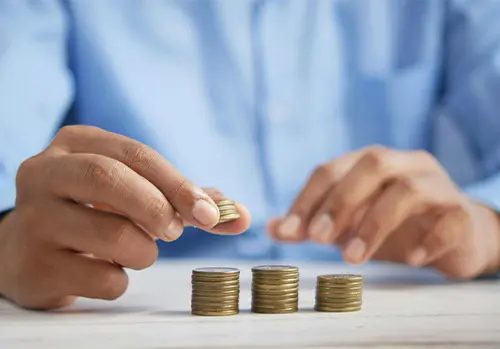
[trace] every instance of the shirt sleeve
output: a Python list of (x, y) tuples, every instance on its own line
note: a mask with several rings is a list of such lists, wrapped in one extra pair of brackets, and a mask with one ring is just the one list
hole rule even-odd
[(72, 98), (72, 82), (66, 66), (66, 51), (67, 20), (63, 8), (57, 0), (0, 0), (0, 212), (12, 208), (15, 202), (15, 175), (21, 162), (41, 151), (50, 141), (63, 119)]
[(449, 4), (445, 42), (445, 88), (444, 111), (450, 119), (454, 121), (465, 137), (475, 159), (478, 171), (477, 181), (464, 186), (463, 190), (473, 198), (491, 207), (500, 212), (500, 20), (500, 1), (452, 0)]

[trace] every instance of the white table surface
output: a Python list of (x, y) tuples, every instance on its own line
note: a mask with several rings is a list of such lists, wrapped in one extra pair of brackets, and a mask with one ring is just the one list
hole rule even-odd
[[(452, 283), (431, 272), (390, 265), (371, 265), (355, 269), (341, 264), (296, 264), (301, 270), (300, 312), (295, 314), (275, 315), (257, 315), (249, 312), (251, 266), (262, 263), (242, 264), (238, 262), (193, 261), (160, 263), (143, 272), (130, 272), (130, 288), (123, 297), (114, 302), (80, 299), (73, 307), (57, 312), (32, 312), (21, 310), (4, 301), (0, 301), (0, 349), (42, 348), (86, 349), (171, 348), (406, 348), (438, 347), (443, 348), (500, 348), (500, 281), (482, 281), (463, 283)], [(229, 317), (199, 317), (190, 315), (190, 278), (192, 269), (200, 266), (235, 266), (241, 268), (242, 289), (240, 298), (241, 314)], [(363, 310), (355, 313), (319, 313), (313, 311), (315, 278), (319, 273), (361, 272), (366, 278)]]

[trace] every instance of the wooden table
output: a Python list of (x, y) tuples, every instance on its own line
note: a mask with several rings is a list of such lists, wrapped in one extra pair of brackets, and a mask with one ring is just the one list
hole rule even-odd
[[(408, 269), (402, 266), (386, 265), (370, 265), (356, 269), (340, 264), (297, 264), (301, 269), (300, 313), (284, 315), (257, 315), (249, 312), (250, 266), (261, 263), (243, 264), (235, 262), (194, 261), (184, 262), (161, 262), (144, 272), (130, 272), (130, 286), (128, 292), (119, 300), (112, 302), (81, 299), (73, 307), (54, 313), (22, 311), (5, 302), (0, 303), (0, 349), (42, 348), (86, 349), (171, 348), (391, 348), (453, 347), (466, 348), (500, 348), (500, 281), (481, 281), (465, 283), (452, 283), (429, 271)], [(242, 311), (239, 315), (227, 317), (199, 317), (190, 315), (190, 276), (192, 268), (203, 266), (222, 266), (241, 267), (242, 288), (240, 302)], [(315, 279), (317, 274), (351, 272), (362, 273), (366, 278), (363, 311), (355, 313), (319, 313), (313, 311)]]

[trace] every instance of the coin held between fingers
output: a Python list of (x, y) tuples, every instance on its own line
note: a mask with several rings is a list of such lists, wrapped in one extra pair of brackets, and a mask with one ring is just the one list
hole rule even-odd
[(218, 202), (217, 203), (218, 209), (220, 213), (218, 224), (220, 224), (228, 222), (233, 221), (240, 218), (241, 217), (238, 211), (234, 202), (234, 201), (225, 199), (227, 200), (222, 200)]

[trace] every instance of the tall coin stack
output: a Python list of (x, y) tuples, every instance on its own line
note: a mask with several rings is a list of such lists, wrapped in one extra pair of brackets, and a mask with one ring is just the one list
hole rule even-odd
[(252, 312), (256, 313), (275, 314), (292, 313), (298, 311), (299, 275), (299, 271), (297, 267), (291, 266), (268, 265), (266, 266), (259, 266), (252, 268)]
[(208, 316), (224, 316), (239, 314), (239, 294), (240, 288), (239, 279), (240, 271), (235, 268), (220, 268), (199, 268), (192, 271), (192, 291), (191, 306), (193, 315)]
[(362, 302), (363, 276), (359, 275), (341, 274), (339, 275), (322, 275), (317, 277), (316, 297), (315, 310), (323, 312), (349, 312), (361, 310)]
[(217, 203), (218, 208), (219, 210), (220, 216), (218, 224), (219, 224), (235, 220), (239, 218), (240, 218), (240, 214), (238, 212), (235, 205), (235, 202), (231, 200), (222, 200)]

